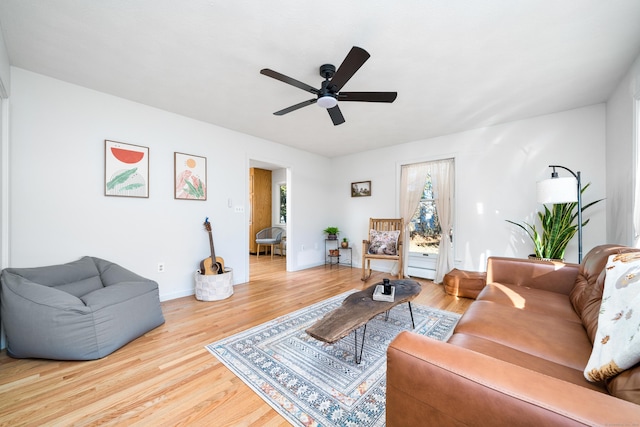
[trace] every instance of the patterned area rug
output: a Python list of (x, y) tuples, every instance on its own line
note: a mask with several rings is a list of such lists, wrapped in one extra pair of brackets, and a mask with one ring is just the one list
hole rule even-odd
[[(356, 291), (350, 291), (268, 322), (206, 346), (205, 347), (294, 426), (383, 426), (385, 422), (386, 366), (386, 350), (388, 345), (399, 332), (412, 329), (408, 304), (402, 304), (391, 309), (387, 321), (382, 313), (367, 324), (362, 362), (355, 365), (354, 358), (355, 346), (353, 333), (334, 344), (329, 344), (316, 340), (305, 333), (305, 329), (327, 313), (338, 307), (348, 294)], [(440, 340), (447, 340), (461, 315), (419, 305), (412, 304), (416, 328), (414, 332)], [(361, 327), (357, 334), (359, 342), (362, 336)]]

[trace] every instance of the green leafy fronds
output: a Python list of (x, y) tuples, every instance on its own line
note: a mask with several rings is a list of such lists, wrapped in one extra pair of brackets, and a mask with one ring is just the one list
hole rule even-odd
[(123, 187), (118, 191), (128, 191), (136, 189), (144, 186), (144, 184), (142, 183), (133, 183)]
[(115, 186), (116, 186), (125, 182), (134, 174), (135, 174), (138, 168), (137, 167), (132, 169), (123, 171), (115, 176), (108, 182), (107, 183), (107, 190), (111, 190), (115, 188)]
[(188, 194), (196, 198), (203, 198), (204, 196), (204, 187), (202, 181), (198, 179), (197, 183), (197, 187), (192, 184), (188, 181), (186, 181), (187, 188), (186, 191)]
[[(534, 250), (537, 257), (549, 259), (564, 259), (566, 247), (570, 241), (578, 231), (577, 219), (578, 215), (577, 202), (553, 204), (550, 209), (545, 204), (543, 212), (538, 212), (538, 216), (541, 225), (542, 233), (539, 233), (535, 225), (532, 225), (525, 222), (524, 225), (509, 220), (505, 220), (523, 229), (532, 241), (534, 245)], [(586, 209), (602, 201), (604, 199), (599, 199), (582, 207), (582, 213)], [(582, 194), (590, 184), (587, 184), (581, 189)], [(590, 220), (583, 220), (582, 226), (586, 225)]]

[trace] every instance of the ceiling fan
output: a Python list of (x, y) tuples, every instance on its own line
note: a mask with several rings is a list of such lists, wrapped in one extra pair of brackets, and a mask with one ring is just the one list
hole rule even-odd
[(319, 67), (320, 75), (325, 79), (322, 83), (320, 89), (316, 88), (267, 68), (261, 70), (260, 73), (267, 76), (291, 85), (316, 95), (317, 97), (294, 105), (276, 112), (273, 114), (280, 116), (316, 103), (327, 110), (334, 125), (343, 124), (345, 120), (338, 105), (338, 101), (381, 102), (391, 103), (397, 98), (397, 92), (340, 92), (342, 88), (369, 58), (370, 54), (361, 48), (354, 46), (350, 51), (338, 69), (333, 64), (325, 64)]

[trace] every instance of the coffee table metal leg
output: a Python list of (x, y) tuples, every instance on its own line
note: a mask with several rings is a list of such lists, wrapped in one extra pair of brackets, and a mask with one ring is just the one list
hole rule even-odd
[(415, 329), (414, 317), (413, 314), (412, 310), (411, 301), (408, 301), (408, 304), (410, 312), (412, 323), (412, 328)]
[(355, 360), (356, 364), (360, 364), (362, 359), (363, 350), (366, 331), (366, 325), (367, 327), (366, 323), (363, 327), (363, 331), (362, 335), (361, 344), (359, 352), (358, 351), (358, 337), (357, 339), (358, 333), (358, 329), (357, 327), (354, 331), (355, 343)]

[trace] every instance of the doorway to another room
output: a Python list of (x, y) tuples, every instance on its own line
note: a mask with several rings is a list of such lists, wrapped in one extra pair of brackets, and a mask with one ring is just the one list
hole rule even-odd
[[(249, 167), (249, 176), (248, 255), (249, 280), (256, 280), (264, 274), (279, 273), (287, 271), (287, 256), (288, 192), (288, 169), (283, 166), (255, 160), (250, 160)], [(259, 232), (261, 237), (267, 240), (275, 241), (275, 244), (257, 244), (256, 239)]]

